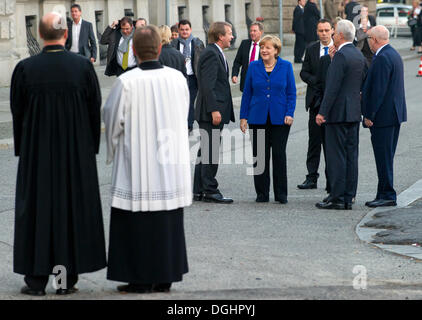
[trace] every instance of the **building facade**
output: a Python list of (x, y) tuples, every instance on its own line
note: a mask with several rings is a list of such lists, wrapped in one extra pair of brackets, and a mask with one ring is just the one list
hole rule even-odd
[[(106, 26), (126, 15), (132, 16), (136, 19), (142, 17), (147, 19), (148, 23), (159, 25), (166, 24), (166, 0), (81, 0), (77, 1), (65, 0), (0, 0), (0, 71), (0, 86), (6, 86), (10, 84), (10, 78), (14, 67), (19, 60), (38, 53), (42, 47), (42, 41), (39, 37), (38, 32), (39, 19), (47, 12), (57, 11), (70, 17), (70, 6), (74, 3), (78, 3), (82, 9), (82, 18), (92, 23), (98, 40)], [(170, 11), (168, 17), (170, 26), (183, 18), (191, 21), (194, 35), (206, 42), (206, 34), (210, 24), (214, 21), (227, 21), (233, 25), (235, 38), (232, 47), (237, 47), (241, 40), (248, 37), (248, 26), (258, 18), (262, 18), (267, 32), (277, 34), (279, 30), (278, 9), (279, 0), (169, 0)], [(289, 39), (293, 38), (291, 33), (292, 15), (298, 0), (283, 0), (283, 24), (285, 43), (290, 43)], [(100, 53), (103, 58), (107, 49), (100, 47)], [(366, 0), (362, 3), (373, 3), (372, 7), (375, 8), (375, 1)], [(101, 59), (97, 59), (96, 63), (100, 63)]]

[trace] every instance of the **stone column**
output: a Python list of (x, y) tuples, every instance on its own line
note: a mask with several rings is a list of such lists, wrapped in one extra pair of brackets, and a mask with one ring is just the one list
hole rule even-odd
[(149, 10), (149, 1), (147, 0), (136, 0), (135, 20), (136, 19), (140, 18), (144, 18), (146, 19), (148, 23), (150, 23)]
[(236, 42), (233, 46), (237, 47), (240, 45), (241, 41), (248, 38), (248, 32), (246, 24), (245, 7), (245, 1), (243, 0), (233, 0), (232, 3), (232, 22), (236, 30), (237, 36)]
[(16, 17), (15, 13), (16, 1), (12, 0), (0, 0), (0, 71), (1, 69), (0, 78), (0, 86), (5, 86), (10, 85), (11, 76), (14, 68), (17, 63), (21, 58), (16, 50)]
[(22, 59), (28, 57), (29, 55), (27, 43), (26, 28), (26, 24), (24, 7), (24, 3), (20, 2), (16, 2), (15, 20), (16, 32), (16, 36), (15, 40), (16, 40), (15, 50), (19, 58)]
[[(187, 0), (188, 18), (192, 25), (192, 34), (196, 37), (200, 38), (204, 43), (205, 44), (206, 43), (205, 38), (205, 34), (203, 28), (202, 7), (202, 1), (194, 0)], [(223, 8), (223, 12), (224, 14), (224, 10)]]
[(106, 22), (108, 26), (112, 24), (113, 21), (121, 19), (124, 15), (124, 12), (123, 1), (117, 0), (108, 0), (107, 3), (107, 16), (105, 22)]
[(225, 21), (225, 1), (223, 0), (211, 0), (210, 7), (211, 12), (210, 13), (211, 22), (221, 21)]

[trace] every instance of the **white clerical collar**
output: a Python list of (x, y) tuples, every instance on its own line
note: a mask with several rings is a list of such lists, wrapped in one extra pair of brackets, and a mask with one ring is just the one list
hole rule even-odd
[(74, 19), (73, 21), (73, 25), (81, 25), (82, 23), (82, 19), (81, 17), (78, 23), (75, 23)]
[(349, 44), (352, 44), (352, 42), (346, 42), (342, 44), (341, 44), (338, 49), (337, 51), (340, 51), (342, 47), (343, 47)]
[(333, 46), (333, 40), (331, 39), (330, 43), (326, 46), (321, 43), (323, 42), (320, 42), (320, 47), (321, 49), (325, 47), (329, 47)]
[(388, 45), (388, 43), (384, 45), (378, 49), (375, 55), (377, 56), (382, 49), (387, 45)]

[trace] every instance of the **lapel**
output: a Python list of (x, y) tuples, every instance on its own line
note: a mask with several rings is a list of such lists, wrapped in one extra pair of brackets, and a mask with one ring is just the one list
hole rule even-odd
[[(226, 71), (227, 74), (228, 68), (227, 63), (226, 63), (222, 54), (217, 46), (218, 45), (214, 43), (214, 44), (211, 45), (215, 48), (214, 49), (217, 53), (219, 57), (221, 62), (222, 62), (223, 67)], [(227, 65), (227, 69), (226, 67)]]
[(267, 72), (266, 72), (264, 63), (263, 63), (262, 59), (258, 60), (259, 61), (261, 73), (268, 79), (278, 72), (280, 68), (282, 59), (279, 57), (277, 57), (276, 64), (274, 67), (273, 71), (272, 71), (270, 76), (268, 76)]
[(81, 25), (81, 27), (79, 37), (78, 43), (79, 47), (81, 47), (81, 43), (82, 39), (80, 38), (82, 38), (82, 34), (84, 34), (85, 22), (82, 18)]

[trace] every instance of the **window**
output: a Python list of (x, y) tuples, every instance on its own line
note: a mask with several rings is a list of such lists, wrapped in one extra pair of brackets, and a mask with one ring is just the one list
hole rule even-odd
[(383, 9), (378, 9), (377, 12), (377, 16), (380, 17), (394, 17), (394, 8), (381, 8)]
[(410, 9), (405, 7), (397, 7), (398, 12), (398, 16), (401, 17), (407, 17), (410, 11)]

